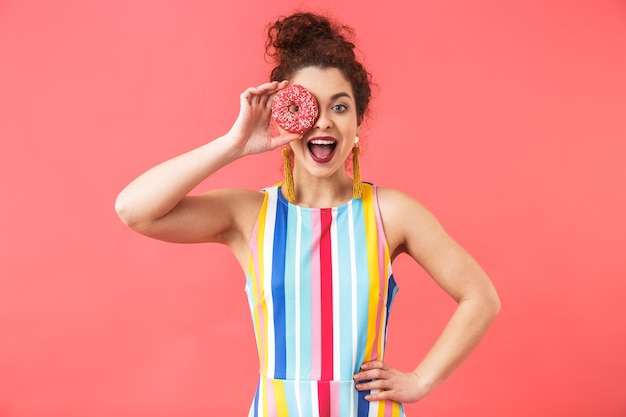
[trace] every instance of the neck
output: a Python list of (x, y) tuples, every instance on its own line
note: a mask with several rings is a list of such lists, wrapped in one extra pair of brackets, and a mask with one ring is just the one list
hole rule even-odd
[(331, 178), (304, 178), (294, 175), (296, 199), (293, 203), (306, 207), (315, 207), (319, 208), (326, 207), (335, 207), (345, 203), (352, 198), (352, 179), (344, 172)]

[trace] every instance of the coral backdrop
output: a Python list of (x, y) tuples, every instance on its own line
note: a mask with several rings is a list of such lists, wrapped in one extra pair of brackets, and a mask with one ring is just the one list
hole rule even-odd
[[(256, 350), (244, 292), (244, 277), (233, 256), (219, 245), (178, 245), (154, 241), (131, 232), (120, 223), (113, 209), (116, 195), (131, 179), (156, 163), (197, 146), (225, 132), (236, 116), (240, 91), (267, 80), (268, 67), (263, 57), (265, 23), (298, 7), (331, 13), (357, 30), (359, 48), (377, 83), (371, 117), (363, 134), (362, 176), (369, 181), (402, 189), (424, 203), (489, 272), (504, 302), (501, 314), (471, 358), (445, 384), (421, 402), (406, 406), (410, 416), (615, 417), (626, 415), (626, 219), (626, 5), (620, 1), (595, 0), (463, 1), (273, 1), (127, 0), (91, 1), (0, 0), (0, 417), (242, 416), (247, 412), (257, 381)], [(455, 305), (413, 262), (400, 257), (393, 266), (400, 289), (391, 317), (387, 362), (402, 369), (412, 369), (432, 344)], [(236, 162), (197, 188), (236, 186), (257, 189), (280, 180), (279, 151)]]

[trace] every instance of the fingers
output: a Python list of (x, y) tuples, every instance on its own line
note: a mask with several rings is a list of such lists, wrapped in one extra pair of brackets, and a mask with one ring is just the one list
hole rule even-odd
[(272, 137), (272, 143), (270, 148), (273, 149), (286, 145), (295, 140), (298, 140), (302, 138), (301, 134), (294, 133), (290, 133), (286, 132), (287, 133), (280, 134), (276, 136)]
[(250, 153), (258, 153), (268, 151), (284, 145), (302, 137), (298, 134), (292, 134), (272, 129), (271, 110), (272, 101), (275, 94), (282, 88), (288, 85), (288, 81), (277, 82), (276, 81), (264, 83), (254, 87), (249, 87), (240, 94), (240, 107), (239, 114), (232, 127), (229, 133), (236, 138), (238, 142), (246, 144), (247, 148)]
[(412, 372), (404, 372), (388, 366), (381, 361), (372, 361), (363, 363), (360, 371), (354, 375), (355, 385), (357, 391), (366, 392), (365, 399), (368, 401), (377, 401), (388, 400), (400, 402), (417, 402), (429, 392), (427, 386), (420, 382), (419, 374)]
[(366, 371), (364, 370), (379, 369), (390, 369), (381, 361), (370, 361), (368, 362), (364, 362), (361, 366), (361, 370)]
[(376, 369), (371, 371), (361, 372), (357, 373), (354, 377), (355, 382), (357, 382), (356, 386), (358, 390), (367, 390), (381, 388), (387, 388), (388, 386), (387, 382), (395, 375), (391, 370)]
[(242, 94), (242, 96), (248, 99), (251, 99), (256, 96), (262, 97), (260, 96), (270, 95), (275, 93), (289, 84), (289, 81), (285, 80), (280, 82), (275, 81), (264, 83), (255, 87), (250, 87), (245, 90)]
[(284, 80), (280, 82), (276, 81), (267, 82), (255, 87), (250, 87), (259, 91), (272, 91), (272, 90), (276, 91), (283, 88), (290, 83), (288, 82), (290, 81)]
[(360, 371), (353, 376), (356, 383), (355, 387), (359, 391), (371, 391), (364, 398), (369, 401), (378, 401), (390, 399), (397, 400), (398, 394), (396, 391), (402, 383), (402, 377), (403, 373), (386, 365), (381, 361), (373, 361), (363, 363)]
[(382, 361), (369, 361), (371, 362), (366, 362), (361, 365), (361, 371), (354, 375), (354, 379), (357, 381), (361, 380), (365, 380), (379, 378), (381, 377), (383, 372), (388, 371), (390, 368), (385, 365)]
[(250, 108), (250, 110), (255, 109), (264, 111), (264, 112), (270, 109), (272, 104), (274, 95), (281, 89), (289, 84), (287, 80), (279, 82), (275, 81), (262, 84), (255, 87), (250, 87), (240, 94), (240, 102), (242, 107)]
[[(382, 390), (389, 389), (391, 385), (390, 385), (389, 381), (392, 376), (391, 368), (387, 367), (382, 361), (373, 361), (369, 362), (366, 362), (361, 365), (361, 371), (355, 374), (353, 377), (356, 382), (356, 389), (360, 391)], [(370, 400), (377, 397), (378, 394), (372, 393), (366, 396), (366, 399)]]
[(360, 382), (356, 384), (356, 389), (359, 391), (365, 391), (378, 390), (391, 389), (392, 385), (389, 379), (376, 379), (378, 380), (373, 380), (365, 382)]
[(391, 379), (387, 378), (383, 378), (379, 379), (370, 380), (365, 382), (358, 382), (355, 387), (359, 391), (370, 391), (366, 396), (365, 394), (365, 399), (369, 401), (375, 401), (389, 399), (393, 399), (394, 393), (395, 383)]

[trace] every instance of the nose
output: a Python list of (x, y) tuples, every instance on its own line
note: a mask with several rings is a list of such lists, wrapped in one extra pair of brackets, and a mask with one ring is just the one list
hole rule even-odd
[(314, 128), (319, 129), (327, 129), (331, 127), (332, 127), (332, 121), (328, 111), (320, 108), (319, 110), (318, 117), (314, 125)]

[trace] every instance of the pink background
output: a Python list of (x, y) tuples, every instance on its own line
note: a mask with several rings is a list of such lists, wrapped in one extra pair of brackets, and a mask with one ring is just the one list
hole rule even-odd
[[(362, 161), (363, 179), (407, 191), (428, 206), (448, 229), (483, 265), (499, 289), (504, 309), (473, 356), (444, 385), (420, 403), (406, 406), (410, 416), (626, 416), (626, 167), (626, 4), (621, 1), (591, 0), (545, 1), (361, 1), (299, 3), (273, 0), (211, 2), (196, 0), (84, 1), (5, 0), (0, 2), (0, 401), (0, 417), (245, 416), (258, 378), (256, 352), (244, 291), (244, 278), (233, 256), (219, 245), (178, 245), (159, 242), (132, 233), (121, 224), (112, 208), (118, 191), (144, 169), (226, 132), (237, 113), (239, 92), (267, 80), (268, 68), (263, 59), (264, 24), (302, 4), (334, 15), (357, 29), (359, 46), (377, 83)], [(409, 258), (399, 258), (394, 267), (401, 288), (391, 318), (387, 361), (403, 370), (412, 369), (436, 337), (455, 306)], [(236, 162), (199, 188), (229, 186), (259, 188), (280, 180), (280, 154), (276, 152)]]

